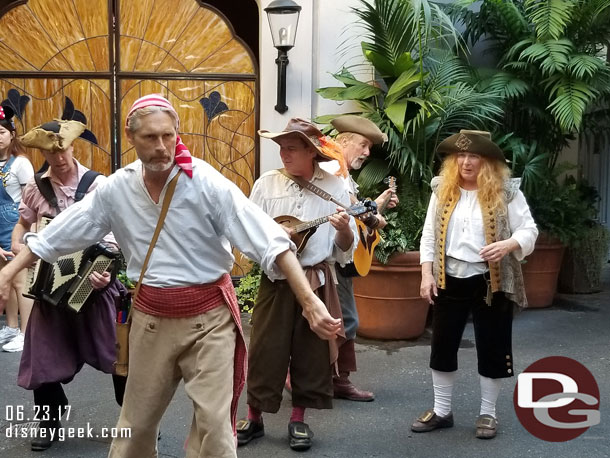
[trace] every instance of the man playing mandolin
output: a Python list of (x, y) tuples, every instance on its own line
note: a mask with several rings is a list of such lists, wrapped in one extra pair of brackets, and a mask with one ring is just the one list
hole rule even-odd
[[(289, 367), (292, 384), (292, 413), (288, 427), (290, 447), (294, 450), (305, 450), (311, 447), (313, 434), (304, 420), (305, 408), (332, 409), (333, 390), (331, 372), (337, 357), (337, 343), (324, 341), (311, 331), (292, 292), (285, 280), (271, 281), (263, 274), (252, 318), (252, 329), (250, 342), (247, 387), (248, 417), (237, 424), (238, 442), (242, 446), (253, 439), (264, 435), (262, 412), (276, 413), (279, 409), (286, 375)], [(333, 200), (349, 207), (350, 197), (341, 179), (321, 169), (317, 162), (333, 160), (340, 157), (338, 146), (310, 123), (301, 119), (291, 119), (283, 132), (258, 131), (261, 137), (270, 138), (279, 144), (284, 169), (268, 171), (255, 182), (250, 198), (272, 217), (287, 215), (302, 221), (310, 221), (327, 216), (329, 224), (319, 224), (300, 252), (299, 260), (313, 289), (323, 300), (333, 317), (340, 318), (341, 310), (334, 280), (328, 260), (335, 260), (342, 264), (350, 262), (357, 238), (355, 221), (335, 204), (301, 186), (297, 182), (307, 186), (314, 185), (332, 196)]]
[[(349, 174), (349, 170), (356, 170), (360, 168), (370, 155), (370, 148), (375, 144), (380, 144), (388, 140), (386, 135), (371, 121), (362, 117), (353, 115), (343, 115), (330, 122), (338, 133), (335, 139), (342, 149), (343, 160), (323, 164), (322, 168), (343, 178), (352, 202), (357, 201), (358, 185)], [(346, 340), (339, 343), (338, 366), (338, 375), (333, 376), (334, 397), (357, 401), (374, 401), (374, 394), (369, 391), (358, 389), (349, 379), (350, 372), (356, 371), (356, 359), (354, 341), (358, 327), (358, 316), (353, 291), (352, 279), (349, 272), (343, 269), (338, 269), (337, 274), (338, 281), (337, 290), (341, 304)], [(364, 236), (368, 232), (383, 228), (387, 224), (380, 213), (363, 219), (365, 224), (359, 224), (363, 229)], [(389, 188), (375, 200), (381, 212), (384, 207), (393, 208), (398, 204), (398, 198)], [(360, 275), (367, 275), (371, 260), (364, 272), (357, 266), (352, 270), (357, 270)], [(372, 255), (372, 246), (364, 252)], [(357, 249), (362, 248), (363, 239)]]

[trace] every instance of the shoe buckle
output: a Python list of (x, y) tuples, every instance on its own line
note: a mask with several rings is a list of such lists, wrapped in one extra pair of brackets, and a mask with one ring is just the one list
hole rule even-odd
[(435, 414), (433, 410), (429, 410), (420, 416), (419, 421), (423, 423), (427, 423), (428, 422), (433, 418)]
[(483, 417), (482, 419), (481, 417), (477, 423), (477, 427), (480, 428), (491, 429), (495, 429), (495, 425), (496, 421), (493, 417)]
[(236, 424), (236, 430), (244, 430), (246, 429), (248, 425), (248, 421), (243, 419), (241, 420), (239, 420)]
[(301, 425), (298, 425), (293, 428), (293, 434), (294, 436), (303, 437), (309, 437), (305, 428), (300, 426)]

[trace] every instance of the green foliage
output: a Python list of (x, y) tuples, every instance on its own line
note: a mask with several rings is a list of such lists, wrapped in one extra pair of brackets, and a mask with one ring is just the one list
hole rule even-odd
[(562, 183), (558, 183), (556, 179), (549, 180), (542, 184), (539, 191), (529, 196), (528, 201), (532, 211), (532, 215), (540, 230), (557, 236), (562, 242), (568, 245), (577, 244), (579, 239), (583, 237), (583, 233), (594, 224), (597, 213), (596, 205), (598, 200), (597, 191), (582, 180), (578, 181), (569, 175)]
[(426, 213), (427, 204), (423, 193), (415, 187), (404, 184), (400, 189), (399, 195), (400, 203), (396, 210), (391, 210), (384, 215), (388, 225), (379, 231), (381, 239), (375, 250), (375, 256), (382, 263), (387, 263), (393, 254), (402, 252), (419, 250), (419, 246)]
[[(610, 0), (481, 0), (479, 12), (470, 11), (466, 6), (476, 2), (459, 2), (447, 8), (450, 15), (466, 26), (465, 37), (475, 43), (484, 38), (493, 44), (492, 49), (499, 62), (498, 75), (492, 77), (491, 89), (499, 89), (499, 94), (507, 100), (507, 109), (503, 124), (507, 132), (513, 132), (527, 141), (537, 140), (541, 149), (556, 157), (565, 144), (565, 137), (586, 130), (587, 114), (602, 100), (610, 98), (610, 67), (601, 53), (610, 40)], [(606, 116), (605, 125), (610, 127), (610, 117)], [(551, 157), (550, 166), (555, 165), (555, 159)], [(542, 112), (550, 113), (543, 117)], [(524, 98), (528, 103), (521, 103)]]
[(252, 268), (245, 276), (240, 279), (239, 284), (235, 289), (239, 306), (241, 311), (244, 312), (252, 313), (253, 309), (259, 289), (262, 270), (258, 264), (252, 262)]
[(529, 20), (535, 25), (537, 37), (539, 39), (557, 39), (564, 34), (566, 28), (570, 21), (573, 9), (576, 5), (576, 2), (569, 0), (527, 0), (525, 3), (525, 10)]
[(134, 289), (136, 285), (128, 278), (125, 270), (122, 269), (118, 271), (117, 276), (116, 278), (128, 289)]
[[(383, 238), (376, 250), (376, 256), (382, 260), (390, 256), (392, 252), (418, 249), (429, 193), (426, 185), (435, 174), (436, 160), (435, 148), (440, 140), (464, 128), (488, 130), (502, 115), (501, 98), (495, 90), (479, 87), (470, 70), (456, 53), (465, 46), (449, 17), (439, 5), (427, 0), (360, 0), (358, 7), (352, 9), (358, 18), (356, 25), (363, 30), (361, 47), (364, 57), (375, 67), (374, 81), (361, 81), (346, 68), (333, 75), (344, 87), (321, 88), (317, 92), (323, 97), (335, 100), (352, 100), (357, 102), (361, 110), (359, 114), (373, 121), (388, 137), (388, 142), (382, 147), (375, 147), (368, 162), (355, 174), (363, 196), (376, 196), (383, 190), (378, 185), (386, 175), (398, 176), (398, 189), (409, 189), (396, 212), (388, 214), (389, 226), (382, 232)], [(353, 97), (348, 91), (355, 87), (362, 88), (357, 94), (371, 95), (368, 99)], [(316, 120), (329, 122), (333, 117), (325, 116)]]
[[(477, 88), (468, 68), (455, 53), (463, 45), (448, 15), (437, 5), (426, 0), (376, 0), (370, 3), (364, 0), (360, 0), (360, 7), (352, 9), (358, 18), (357, 24), (363, 31), (362, 51), (365, 58), (374, 66), (377, 77), (374, 81), (360, 81), (346, 68), (333, 75), (345, 87), (327, 87), (316, 90), (323, 97), (335, 100), (354, 100), (360, 105), (361, 115), (372, 120), (387, 134), (389, 140), (383, 149), (378, 149), (360, 175), (361, 184), (366, 185), (390, 173), (421, 184), (432, 179), (435, 160), (435, 147), (439, 139), (454, 133), (457, 128), (484, 129), (501, 117), (500, 98), (495, 92)], [(359, 88), (355, 98), (353, 88)]]

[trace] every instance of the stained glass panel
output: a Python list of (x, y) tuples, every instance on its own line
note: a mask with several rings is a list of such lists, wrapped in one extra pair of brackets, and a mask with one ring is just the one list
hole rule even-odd
[[(254, 64), (247, 49), (240, 41), (236, 40), (225, 20), (214, 11), (203, 7), (196, 0), (167, 0), (161, 1), (147, 0), (137, 4), (131, 0), (120, 0), (121, 28), (121, 58), (120, 67), (121, 71), (184, 73), (195, 73), (199, 74), (212, 73), (254, 74)], [(168, 21), (167, 17), (172, 17), (173, 21)]]
[(59, 8), (56, 0), (30, 0), (25, 4), (13, 8), (2, 17), (2, 27), (0, 27), (0, 40), (2, 44), (3, 58), (0, 64), (0, 70), (27, 71), (37, 70), (70, 72), (75, 71), (109, 71), (108, 52), (108, 0), (78, 0), (62, 2)]
[[(110, 85), (108, 80), (60, 79), (0, 79), (0, 96), (11, 101), (16, 101), (12, 105), (19, 105), (18, 100), (25, 96), (28, 100), (24, 105), (23, 110), (16, 109), (16, 122), (18, 133), (21, 134), (33, 127), (53, 119), (69, 115), (69, 104), (72, 104), (74, 109), (82, 112), (87, 119), (87, 126), (97, 139), (97, 145), (82, 139), (77, 139), (74, 144), (75, 156), (83, 165), (106, 174), (111, 174), (111, 145), (109, 119), (110, 107)], [(33, 149), (28, 152), (35, 169), (39, 168), (45, 161), (38, 150)]]

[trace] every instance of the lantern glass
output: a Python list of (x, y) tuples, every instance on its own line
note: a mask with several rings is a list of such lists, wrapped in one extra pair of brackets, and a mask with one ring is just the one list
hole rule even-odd
[(295, 4), (290, 7), (280, 7), (272, 8), (273, 2), (269, 7), (265, 9), (267, 13), (274, 46), (278, 49), (282, 49), (287, 50), (292, 48), (295, 43), (297, 28), (301, 7)]

